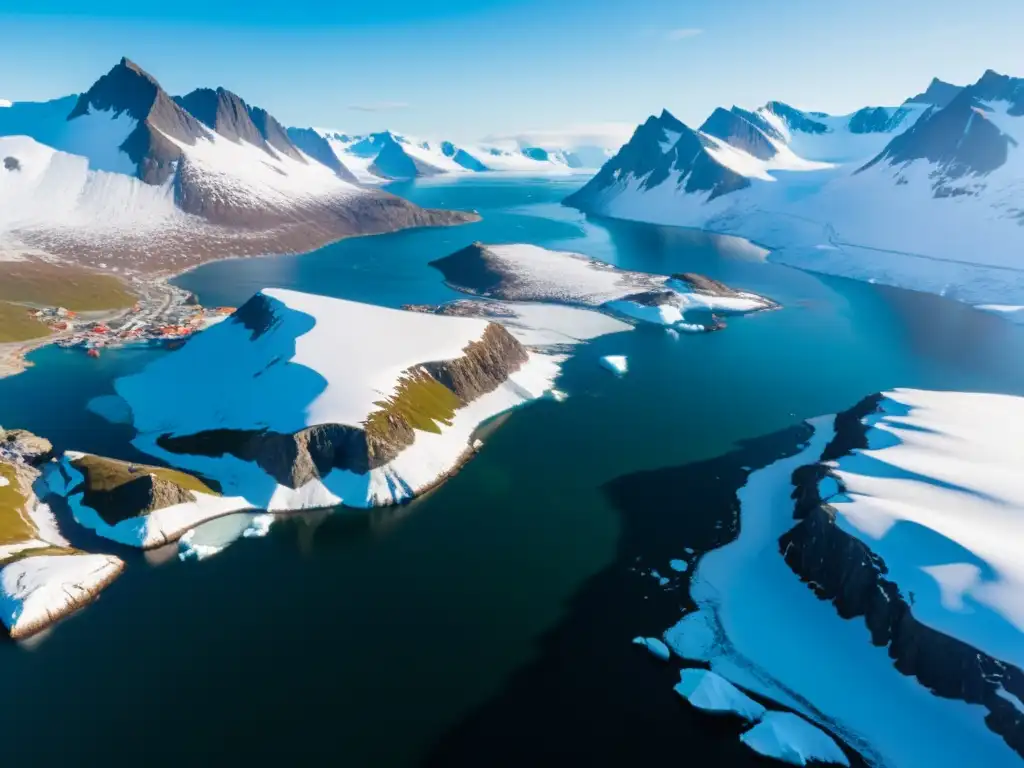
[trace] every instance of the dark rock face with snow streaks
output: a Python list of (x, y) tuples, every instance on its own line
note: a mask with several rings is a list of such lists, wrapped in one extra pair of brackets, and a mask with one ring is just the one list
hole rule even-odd
[[(898, 586), (887, 578), (887, 564), (862, 541), (842, 530), (836, 522), (836, 511), (820, 496), (819, 481), (832, 474), (828, 463), (867, 446), (867, 429), (863, 420), (878, 409), (882, 395), (872, 395), (835, 419), (835, 436), (817, 463), (799, 468), (793, 475), (796, 526), (779, 539), (780, 550), (788, 565), (822, 599), (832, 602), (840, 616), (847, 619), (863, 618), (875, 645), (886, 647), (899, 672), (915, 677), (938, 695), (985, 706), (987, 725), (1024, 757), (1024, 714), (999, 693), (1001, 689), (1024, 701), (1024, 671), (996, 659), (963, 642), (921, 623), (914, 617), (912, 595), (904, 595)], [(844, 491), (841, 481), (833, 476), (840, 493)]]

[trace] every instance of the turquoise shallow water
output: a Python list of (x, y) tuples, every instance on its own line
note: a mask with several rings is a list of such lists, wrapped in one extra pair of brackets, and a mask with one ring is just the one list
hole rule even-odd
[[(601, 487), (622, 474), (718, 457), (743, 440), (775, 432), (809, 416), (845, 409), (868, 393), (897, 386), (970, 389), (1024, 394), (1024, 329), (938, 297), (818, 276), (772, 264), (747, 244), (686, 230), (592, 220), (557, 204), (579, 181), (475, 179), (403, 185), (394, 190), (424, 205), (477, 209), (484, 219), (474, 225), (344, 241), (308, 255), (228, 261), (205, 266), (177, 279), (206, 304), (238, 305), (261, 287), (285, 287), (389, 305), (436, 302), (456, 297), (427, 263), (475, 240), (528, 243), (580, 251), (621, 266), (657, 272), (696, 271), (773, 297), (785, 308), (731, 321), (725, 332), (672, 339), (659, 329), (643, 328), (597, 339), (565, 364), (560, 387), (571, 395), (564, 404), (544, 400), (512, 414), (488, 439), (482, 453), (441, 489), (403, 509), (366, 514), (311, 515), (276, 526), (265, 540), (246, 540), (202, 563), (152, 565), (140, 555), (96, 604), (62, 624), (33, 648), (0, 645), (0, 676), (19, 696), (7, 698), (0, 724), (6, 744), (33, 743), (20, 764), (51, 764), (101, 757), (118, 763), (147, 754), (147, 764), (179, 763), (184, 754), (262, 762), (286, 752), (299, 762), (330, 760), (353, 765), (406, 765), (416, 761), (440, 736), (503, 688), (515, 670), (537, 656), (540, 637), (565, 619), (570, 600), (587, 580), (613, 563), (621, 523)], [(123, 350), (93, 360), (73, 351), (45, 349), (32, 355), (33, 369), (0, 383), (0, 424), (34, 429), (64, 447), (129, 457), (130, 429), (109, 425), (84, 409), (89, 399), (109, 392), (111, 379), (137, 370), (161, 351)], [(604, 354), (627, 354), (631, 372), (620, 379), (598, 368)], [(715, 736), (680, 725), (679, 738), (710, 745)], [(601, 663), (635, 664), (631, 648), (620, 659)], [(685, 498), (687, 487), (666, 491)]]

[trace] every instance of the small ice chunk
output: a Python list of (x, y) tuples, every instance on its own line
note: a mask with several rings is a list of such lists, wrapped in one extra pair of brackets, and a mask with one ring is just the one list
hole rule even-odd
[(666, 334), (672, 339), (677, 340), (680, 338), (680, 333), (673, 328), (667, 326), (666, 330)]
[(243, 538), (257, 538), (266, 536), (275, 520), (275, 515), (269, 514), (261, 514), (254, 516), (249, 524), (242, 533)]
[(671, 569), (677, 572), (685, 572), (688, 570), (689, 566), (688, 562), (684, 560), (678, 559), (673, 559), (668, 563)]
[(757, 721), (765, 715), (765, 708), (753, 700), (720, 675), (705, 669), (690, 668), (682, 670), (680, 682), (673, 689), (694, 707), (710, 713), (732, 713), (750, 722)]
[(845, 754), (828, 734), (793, 713), (772, 711), (767, 713), (759, 723), (741, 736), (741, 741), (757, 753), (793, 765), (807, 765), (809, 761), (847, 766), (849, 762)]
[(548, 391), (549, 397), (557, 402), (564, 402), (568, 398), (568, 394), (563, 391), (554, 388)]
[(654, 569), (650, 569), (649, 575), (653, 578), (657, 580), (660, 586), (665, 586), (670, 583), (670, 579), (664, 576)]
[(667, 662), (670, 658), (670, 651), (667, 645), (661, 640), (657, 638), (645, 637), (637, 637), (632, 640), (633, 644), (646, 647), (649, 652), (657, 658)]
[(628, 370), (627, 359), (625, 356), (617, 355), (611, 355), (600, 358), (600, 364), (611, 372), (621, 375), (625, 374)]

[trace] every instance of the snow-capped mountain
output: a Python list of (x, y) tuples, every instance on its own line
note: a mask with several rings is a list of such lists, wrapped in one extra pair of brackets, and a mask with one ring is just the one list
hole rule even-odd
[(0, 180), (0, 239), (7, 248), (41, 251), (90, 263), (122, 264), (126, 269), (177, 270), (210, 257), (274, 251), (302, 251), (348, 235), (376, 233), (414, 226), (455, 223), (472, 218), (457, 212), (427, 211), (395, 196), (358, 186), (343, 165), (325, 155), (326, 163), (298, 148), (276, 118), (225, 89), (199, 89), (176, 99), (168, 95), (155, 79), (131, 61), (124, 59), (81, 95), (44, 103), (15, 103), (0, 114), (0, 155), (5, 161)]
[(498, 171), (529, 174), (576, 173), (594, 169), (611, 156), (614, 149), (587, 145), (578, 149), (551, 146), (547, 147), (511, 141), (462, 145), (449, 141), (429, 141), (387, 131), (363, 135), (353, 135), (326, 129), (288, 128), (289, 136), (297, 143), (307, 143), (314, 152), (325, 142), (339, 163), (350, 169), (362, 183), (375, 183), (457, 173)]
[(771, 258), (811, 269), (953, 295), (974, 304), (1024, 304), (1024, 264), (1017, 255), (1024, 246), (1024, 149), (1024, 81), (989, 71), (976, 83), (965, 88), (934, 80), (925, 91), (895, 107), (868, 107), (843, 117), (804, 111), (773, 101), (754, 111), (717, 109), (696, 131), (666, 112), (648, 119), (587, 185), (566, 200), (567, 204), (598, 215), (702, 228), (747, 237), (773, 249)]

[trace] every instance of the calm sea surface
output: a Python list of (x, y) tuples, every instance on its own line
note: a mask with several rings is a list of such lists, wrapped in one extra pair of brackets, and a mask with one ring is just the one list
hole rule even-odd
[[(672, 339), (659, 329), (643, 328), (601, 338), (581, 348), (563, 369), (566, 402), (539, 401), (505, 419), (466, 469), (434, 493), (403, 508), (367, 513), (312, 514), (277, 524), (266, 539), (248, 539), (199, 564), (128, 552), (128, 571), (94, 604), (30, 645), (0, 644), (0, 676), (8, 693), (0, 707), (0, 735), (12, 765), (272, 763), (402, 766), (429, 758), (435, 764), (495, 765), (514, 750), (529, 764), (565, 763), (585, 751), (591, 764), (622, 764), (629, 749), (656, 759), (664, 741), (709, 763), (739, 764), (735, 739), (674, 704), (671, 675), (628, 644), (628, 638), (664, 627), (643, 611), (667, 612), (662, 590), (639, 570), (665, 567), (658, 544), (614, 507), (605, 485), (628, 473), (664, 467), (705, 467), (729, 476), (728, 454), (751, 439), (779, 432), (807, 417), (845, 409), (870, 392), (900, 386), (1024, 393), (1024, 329), (938, 297), (818, 276), (767, 263), (749, 244), (692, 231), (588, 219), (557, 204), (580, 181), (475, 179), (400, 185), (393, 190), (425, 206), (476, 209), (484, 216), (480, 224), (343, 241), (311, 254), (229, 261), (204, 266), (176, 280), (208, 305), (238, 305), (262, 287), (283, 287), (394, 306), (456, 298), (427, 263), (474, 241), (528, 243), (586, 253), (622, 267), (655, 272), (695, 271), (775, 298), (785, 309), (732, 320), (725, 332)], [(85, 408), (90, 399), (111, 392), (112, 379), (137, 371), (162, 352), (129, 348), (92, 360), (79, 352), (48, 348), (34, 354), (29, 372), (0, 382), (0, 425), (28, 427), (63, 447), (133, 458), (130, 427), (111, 425)], [(695, 525), (721, 505), (722, 488), (694, 480), (645, 495), (636, 519), (676, 514), (684, 507)], [(748, 445), (734, 461), (752, 465), (781, 449), (769, 440)], [(627, 354), (631, 372), (618, 379), (597, 366), (605, 354)]]

